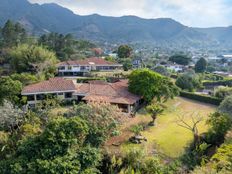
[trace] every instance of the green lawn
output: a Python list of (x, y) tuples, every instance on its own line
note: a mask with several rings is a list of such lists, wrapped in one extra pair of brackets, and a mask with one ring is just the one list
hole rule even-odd
[[(156, 127), (151, 127), (145, 131), (142, 132), (143, 136), (144, 136), (149, 140), (140, 145), (131, 144), (127, 142), (121, 145), (121, 150), (125, 150), (129, 148), (137, 147), (141, 146), (143, 149), (148, 151), (148, 153), (153, 153), (154, 149), (157, 149), (161, 153), (167, 156), (174, 158), (179, 156), (184, 153), (185, 146), (186, 148), (193, 139), (191, 131), (188, 130), (177, 125), (176, 121), (180, 115), (185, 115), (185, 120), (191, 123), (191, 119), (190, 114), (194, 112), (199, 113), (203, 117), (203, 121), (199, 124), (198, 128), (200, 133), (207, 132), (208, 127), (205, 123), (208, 117), (208, 113), (214, 112), (216, 106), (209, 105), (178, 97), (177, 99), (171, 100), (166, 103), (167, 108), (163, 115), (159, 116), (156, 121)], [(145, 114), (144, 111), (138, 114), (138, 117)]]

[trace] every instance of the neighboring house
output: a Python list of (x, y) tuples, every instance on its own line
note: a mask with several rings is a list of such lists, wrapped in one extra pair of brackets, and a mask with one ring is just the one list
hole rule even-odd
[(59, 99), (64, 100), (72, 100), (73, 98), (72, 94), (76, 91), (76, 87), (72, 80), (67, 80), (60, 77), (55, 77), (57, 78), (52, 78), (46, 81), (44, 81), (24, 87), (21, 93), (21, 95), (26, 96), (27, 98), (27, 103), (29, 107), (34, 107), (35, 105), (36, 104), (42, 100), (45, 99), (46, 95), (48, 95), (57, 96)]
[(32, 107), (37, 103), (44, 99), (47, 94), (53, 95), (63, 100), (68, 100), (68, 101), (72, 100), (78, 102), (78, 101), (93, 102), (104, 102), (113, 104), (118, 105), (118, 107), (122, 109), (122, 111), (129, 113), (133, 112), (138, 108), (141, 103), (141, 97), (133, 94), (128, 91), (128, 84), (127, 80), (121, 80), (114, 83), (109, 83), (102, 81), (91, 81), (88, 83), (76, 83), (71, 80), (66, 80), (62, 78), (52, 78), (50, 80), (31, 85), (25, 87), (22, 92), (22, 96), (27, 96), (28, 100), (28, 105)]
[(214, 71), (213, 74), (223, 76), (230, 76), (230, 73), (221, 71)]
[(110, 53), (107, 55), (116, 59), (118, 56), (118, 54), (116, 53)]
[(222, 59), (226, 60), (226, 62), (232, 62), (232, 55), (231, 54), (227, 54), (225, 55), (219, 56), (223, 58)]
[(143, 62), (141, 58), (136, 58), (138, 59), (134, 59), (132, 62), (132, 65), (134, 69), (138, 69), (143, 67)]
[(117, 64), (109, 61), (107, 61), (101, 58), (88, 58), (88, 59), (72, 61), (68, 61), (62, 62), (58, 64), (58, 75), (61, 76), (71, 76), (84, 75), (84, 73), (87, 73), (91, 71), (111, 71), (123, 68), (121, 64)]
[(185, 66), (176, 64), (172, 64), (174, 65), (165, 65), (166, 68), (172, 71), (178, 72), (182, 72), (186, 69)]
[(207, 58), (208, 62), (213, 63), (217, 63), (221, 61), (223, 59), (221, 57), (215, 56), (211, 56)]

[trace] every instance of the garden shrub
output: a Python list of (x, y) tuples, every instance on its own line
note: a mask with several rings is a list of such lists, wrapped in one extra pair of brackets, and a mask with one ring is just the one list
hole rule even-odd
[(227, 86), (232, 87), (232, 81), (230, 78), (229, 80), (225, 80), (215, 81), (207, 81), (203, 82), (203, 86)]

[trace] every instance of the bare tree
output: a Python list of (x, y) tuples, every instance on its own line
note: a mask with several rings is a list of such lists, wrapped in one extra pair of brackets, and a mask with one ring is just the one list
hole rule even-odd
[(189, 123), (185, 120), (185, 116), (184, 115), (180, 116), (178, 116), (178, 120), (176, 121), (177, 125), (178, 125), (184, 128), (189, 130), (193, 133), (194, 141), (194, 146), (195, 148), (198, 144), (200, 140), (199, 134), (198, 127), (197, 127), (200, 122), (203, 121), (203, 117), (200, 116), (199, 113), (195, 114), (196, 113), (191, 113), (193, 114), (190, 114), (191, 119), (191, 123)]

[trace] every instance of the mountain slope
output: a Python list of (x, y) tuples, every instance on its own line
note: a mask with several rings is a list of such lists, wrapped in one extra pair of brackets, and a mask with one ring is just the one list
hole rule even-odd
[(232, 46), (232, 26), (228, 26), (230, 27), (222, 27), (206, 28), (195, 28), (195, 30), (196, 30), (207, 35), (212, 38), (213, 38), (219, 42), (219, 43), (224, 45), (227, 46)]
[(15, 21), (18, 21), (24, 25), (30, 31), (34, 33), (39, 34), (46, 32), (50, 32), (71, 33), (79, 38), (101, 41), (114, 42), (141, 42), (168, 43), (184, 45), (190, 45), (201, 46), (198, 44), (207, 44), (213, 41), (209, 35), (196, 29), (187, 27), (169, 18), (151, 19), (143, 19), (135, 16), (113, 17), (107, 17), (98, 15), (80, 16), (75, 14), (71, 11), (56, 4), (45, 4), (41, 5), (35, 4), (31, 4), (26, 0), (1, 0), (0, 7), (0, 25), (3, 25), (7, 19), (11, 19)]

